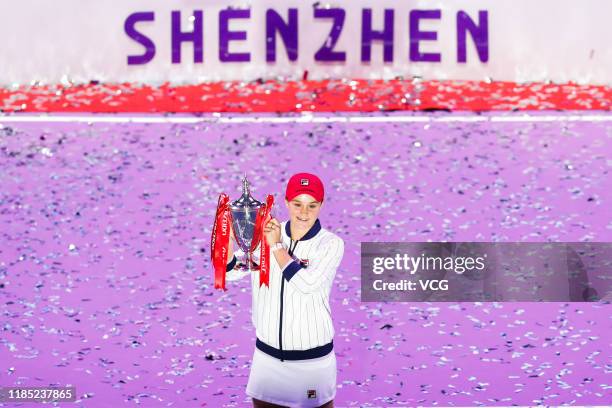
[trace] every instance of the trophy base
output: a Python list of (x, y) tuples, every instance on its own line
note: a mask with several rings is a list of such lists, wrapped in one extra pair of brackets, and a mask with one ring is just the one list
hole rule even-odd
[(250, 272), (259, 271), (259, 266), (257, 263), (253, 262), (248, 263), (242, 262), (237, 263), (237, 264), (234, 269), (242, 272), (246, 272), (246, 271)]

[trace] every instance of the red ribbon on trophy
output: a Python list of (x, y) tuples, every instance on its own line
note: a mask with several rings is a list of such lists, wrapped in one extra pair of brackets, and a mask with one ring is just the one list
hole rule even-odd
[(231, 215), (229, 207), (229, 198), (226, 194), (222, 193), (219, 197), (211, 238), (211, 259), (214, 270), (214, 285), (215, 289), (221, 289), (226, 290), (225, 283), (226, 267), (229, 247)]
[(272, 195), (268, 195), (266, 199), (266, 204), (259, 209), (255, 224), (255, 231), (251, 246), (251, 252), (254, 252), (259, 242), (260, 242), (260, 262), (259, 266), (260, 270), (260, 281), (259, 279), (260, 286), (264, 284), (269, 287), (269, 281), (270, 255), (269, 245), (263, 234), (263, 230), (270, 214), (274, 203), (274, 198)]
[[(264, 284), (269, 287), (270, 257), (269, 246), (264, 236), (263, 231), (274, 203), (273, 195), (268, 195), (264, 204), (254, 199), (250, 194), (248, 181), (245, 176), (243, 180), (243, 193), (241, 197), (233, 202), (229, 202), (229, 197), (223, 192), (219, 197), (211, 238), (211, 258), (214, 270), (214, 288), (226, 290), (225, 286), (230, 238), (230, 225), (233, 232), (233, 236), (237, 245), (245, 253), (245, 259), (236, 266), (238, 270), (251, 272), (259, 270), (260, 274), (260, 286)], [(252, 259), (252, 254), (260, 244), (260, 265), (255, 264)]]

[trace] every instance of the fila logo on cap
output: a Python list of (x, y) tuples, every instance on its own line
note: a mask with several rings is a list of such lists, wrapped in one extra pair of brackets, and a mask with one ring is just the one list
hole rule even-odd
[(305, 178), (302, 178), (300, 181), (301, 185), (304, 186), (308, 186), (309, 184), (309, 180)]
[(310, 399), (315, 399), (316, 397), (316, 390), (312, 389), (311, 390), (307, 390), (307, 398)]

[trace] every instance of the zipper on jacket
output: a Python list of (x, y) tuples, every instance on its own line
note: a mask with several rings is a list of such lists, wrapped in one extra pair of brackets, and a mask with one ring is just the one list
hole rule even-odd
[[(284, 277), (281, 272), (281, 279), (280, 302), (280, 309), (279, 332), (279, 347), (281, 354), (281, 361), (284, 361), (283, 355), (282, 336), (283, 315), (284, 291)], [(300, 240), (294, 241), (291, 238), (288, 253), (291, 257), (299, 241)], [(295, 245), (292, 244), (295, 242)]]

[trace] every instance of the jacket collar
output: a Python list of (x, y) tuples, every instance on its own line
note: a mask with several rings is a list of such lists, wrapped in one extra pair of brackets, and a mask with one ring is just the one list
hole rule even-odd
[[(319, 219), (317, 219), (313, 225), (309, 230), (299, 241), (305, 241), (310, 239), (317, 235), (317, 234), (322, 228)], [(287, 221), (285, 228), (286, 235), (291, 239), (290, 221)]]

